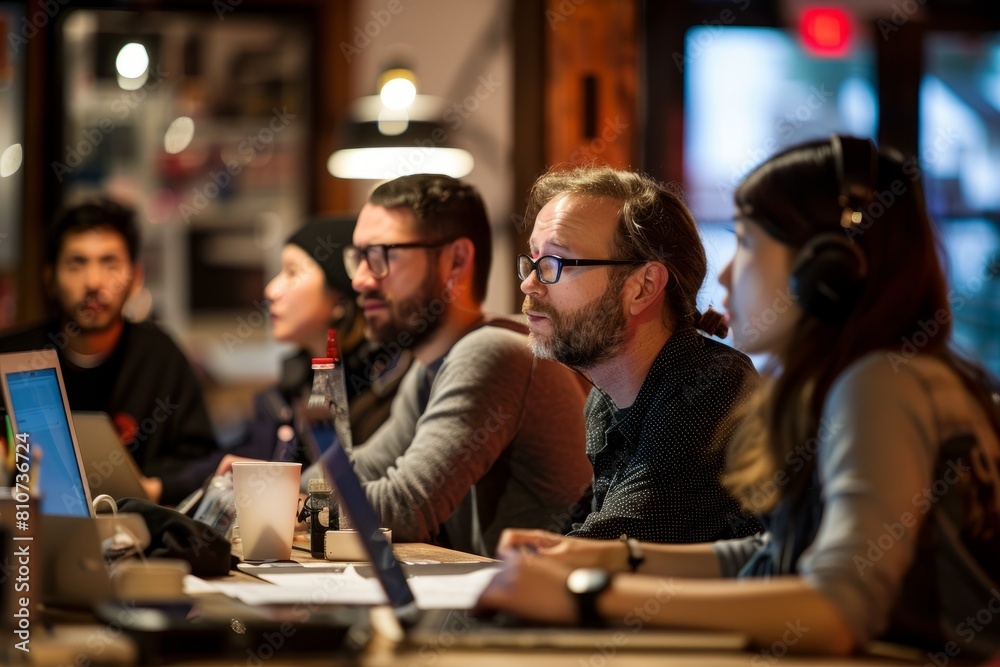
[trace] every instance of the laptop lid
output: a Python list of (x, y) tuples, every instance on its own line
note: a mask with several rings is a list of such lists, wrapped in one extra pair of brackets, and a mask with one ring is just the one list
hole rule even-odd
[(407, 583), (404, 571), (396, 559), (391, 546), (380, 530), (379, 519), (367, 499), (360, 481), (356, 475), (349, 458), (338, 440), (333, 443), (321, 460), (325, 468), (327, 478), (331, 481), (338, 493), (341, 511), (346, 510), (352, 521), (389, 601), (394, 608), (398, 619), (406, 624), (413, 624), (418, 620), (419, 614), (412, 591)]
[(42, 598), (46, 605), (86, 608), (112, 596), (110, 580), (105, 566), (86, 477), (56, 352), (50, 349), (0, 355), (0, 386), (14, 433), (26, 434), (33, 455), (41, 451), (42, 457), (31, 466), (31, 482), (41, 493), (40, 509), (43, 516), (41, 523), (43, 545), (58, 545), (42, 549)]
[(93, 517), (90, 493), (66, 395), (57, 355), (53, 349), (28, 352), (0, 355), (0, 381), (4, 400), (14, 433), (26, 435), (32, 455), (31, 472), (32, 482), (41, 492), (40, 508), (43, 515), (78, 517)]
[(72, 411), (72, 419), (77, 436), (89, 488), (92, 495), (107, 494), (116, 500), (128, 497), (149, 499), (141, 481), (142, 474), (131, 455), (121, 441), (118, 433), (109, 415), (103, 412), (90, 412)]

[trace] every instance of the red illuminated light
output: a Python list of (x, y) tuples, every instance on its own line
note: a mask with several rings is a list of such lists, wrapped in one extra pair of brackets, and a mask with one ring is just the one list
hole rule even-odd
[(813, 56), (830, 58), (841, 57), (845, 56), (850, 49), (850, 43), (852, 35), (852, 20), (850, 14), (843, 9), (830, 7), (816, 7), (806, 9), (802, 12), (800, 26), (800, 39), (806, 51)]

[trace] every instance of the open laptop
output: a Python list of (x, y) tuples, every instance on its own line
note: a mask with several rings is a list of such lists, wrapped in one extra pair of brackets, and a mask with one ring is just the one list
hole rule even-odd
[(599, 629), (581, 629), (523, 624), (507, 617), (482, 618), (471, 615), (468, 610), (419, 610), (403, 569), (396, 559), (391, 547), (379, 529), (378, 517), (368, 501), (346, 453), (337, 442), (324, 457), (327, 475), (337, 489), (342, 509), (347, 508), (398, 621), (410, 642), (417, 645), (525, 648), (544, 647), (594, 649), (602, 646), (616, 649), (741, 650), (748, 646), (748, 637), (738, 633), (645, 629), (640, 626)]
[(119, 435), (109, 415), (102, 412), (91, 412), (73, 411), (72, 418), (77, 435), (88, 484), (92, 496), (106, 494), (117, 500), (129, 497), (149, 499), (141, 482), (142, 474), (133, 457), (121, 442)]
[(33, 457), (30, 472), (33, 487), (40, 492), (41, 549), (43, 562), (43, 600), (50, 605), (87, 607), (112, 595), (110, 581), (101, 553), (90, 494), (56, 352), (52, 349), (0, 355), (0, 385), (13, 432), (26, 435)]

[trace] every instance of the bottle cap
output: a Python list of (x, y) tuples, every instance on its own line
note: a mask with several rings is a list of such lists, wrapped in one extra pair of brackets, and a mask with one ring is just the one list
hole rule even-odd
[(312, 358), (312, 369), (314, 370), (322, 368), (332, 368), (334, 364), (334, 360), (331, 358)]
[(332, 492), (332, 488), (331, 484), (322, 478), (309, 479), (307, 486), (308, 493), (328, 493)]

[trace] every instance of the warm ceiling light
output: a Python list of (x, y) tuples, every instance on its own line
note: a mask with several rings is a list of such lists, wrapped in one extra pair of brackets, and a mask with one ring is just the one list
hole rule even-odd
[(0, 156), (0, 177), (8, 177), (15, 173), (20, 167), (22, 163), (23, 151), (21, 144), (17, 143), (6, 148)]
[(391, 68), (381, 74), (378, 82), (379, 94), (383, 105), (388, 108), (397, 110), (406, 109), (414, 102), (417, 92), (417, 82), (415, 74), (407, 68)]
[(462, 149), (411, 145), (411, 146), (377, 147), (346, 149), (335, 151), (330, 157), (327, 164), (329, 173), (335, 177), (347, 179), (390, 180), (400, 176), (416, 173), (439, 173), (458, 178), (465, 176), (470, 173), (474, 165), (473, 157), (469, 152)]
[(404, 78), (396, 78), (387, 81), (380, 91), (380, 97), (383, 104), (386, 108), (394, 110), (402, 110), (408, 108), (414, 101), (416, 97), (416, 87), (412, 82)]
[(177, 118), (168, 126), (164, 139), (164, 146), (166, 153), (175, 154), (182, 152), (190, 144), (193, 139), (195, 131), (194, 121), (190, 117), (182, 116)]
[(417, 94), (416, 78), (411, 70), (404, 68), (391, 68), (382, 73), (378, 81), (379, 95), (367, 96), (355, 102), (352, 121), (346, 125), (348, 136), (344, 142), (345, 148), (333, 152), (328, 158), (327, 169), (332, 176), (345, 179), (386, 180), (414, 173), (439, 173), (458, 178), (468, 175), (474, 167), (474, 159), (467, 150), (447, 146), (450, 134), (439, 124), (444, 103), (437, 97)]
[(144, 46), (138, 43), (128, 43), (121, 48), (116, 59), (116, 71), (123, 77), (127, 79), (135, 79), (140, 77), (147, 71), (149, 64), (149, 59), (148, 54)]

